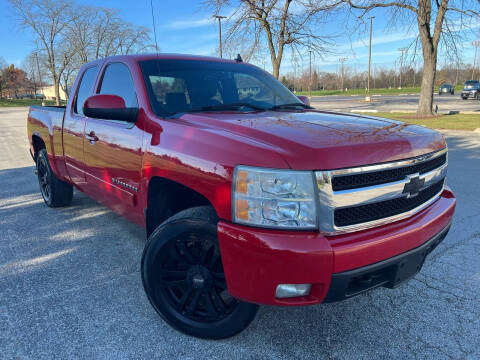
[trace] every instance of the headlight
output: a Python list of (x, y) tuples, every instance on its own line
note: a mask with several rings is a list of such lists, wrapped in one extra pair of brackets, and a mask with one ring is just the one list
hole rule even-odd
[(234, 222), (257, 226), (280, 228), (313, 229), (317, 227), (315, 194), (314, 187), (315, 182), (313, 172), (309, 171), (274, 170), (241, 166), (235, 168), (232, 195), (233, 204), (232, 209), (233, 213), (232, 217)]

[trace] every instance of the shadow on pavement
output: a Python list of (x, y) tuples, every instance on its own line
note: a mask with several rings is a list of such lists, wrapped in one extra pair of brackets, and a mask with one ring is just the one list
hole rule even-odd
[[(451, 233), (438, 249), (446, 251), (435, 262), (427, 261), (423, 270), (415, 279), (395, 290), (380, 289), (342, 303), (300, 308), (262, 307), (256, 319), (248, 329), (236, 337), (221, 341), (208, 341), (187, 337), (170, 328), (157, 316), (144, 295), (139, 273), (139, 265), (145, 239), (144, 230), (132, 224), (80, 193), (75, 191), (73, 205), (67, 208), (51, 209), (45, 206), (40, 196), (32, 167), (0, 171), (0, 347), (5, 358), (207, 358), (232, 358), (245, 359), (272, 358), (446, 358), (479, 355), (480, 337), (470, 335), (478, 332), (479, 307), (476, 299), (480, 294), (477, 283), (468, 280), (473, 266), (480, 273), (476, 260), (480, 252), (477, 241), (460, 241), (454, 244)], [(453, 158), (465, 157), (479, 162), (478, 146), (453, 136), (449, 140)], [(462, 171), (455, 164), (452, 171), (457, 174)]]

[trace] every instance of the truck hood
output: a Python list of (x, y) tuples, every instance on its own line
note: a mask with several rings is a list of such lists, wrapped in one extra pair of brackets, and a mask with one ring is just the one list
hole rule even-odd
[[(266, 144), (275, 149), (284, 159), (292, 169), (319, 170), (342, 168), (373, 164), (409, 158), (440, 150), (446, 146), (444, 138), (440, 133), (424, 127), (407, 124), (397, 121), (381, 118), (339, 113), (314, 111), (302, 112), (212, 113), (186, 114), (180, 118), (191, 126), (201, 127), (208, 131), (238, 136)], [(241, 154), (242, 150), (240, 145), (237, 153)]]

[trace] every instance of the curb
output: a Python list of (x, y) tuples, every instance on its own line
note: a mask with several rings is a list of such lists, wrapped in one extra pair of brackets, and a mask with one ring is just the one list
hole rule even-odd
[(350, 112), (355, 113), (376, 113), (380, 112), (378, 110), (368, 109), (363, 109), (365, 110), (359, 109), (357, 110), (353, 109), (355, 110), (350, 110)]

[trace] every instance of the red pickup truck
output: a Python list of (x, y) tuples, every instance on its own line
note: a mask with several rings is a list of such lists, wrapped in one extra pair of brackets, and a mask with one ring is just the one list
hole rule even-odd
[(296, 306), (343, 300), (380, 286), (393, 288), (416, 274), (421, 268), (427, 255), (444, 239), (450, 227), (456, 203), (454, 195), (446, 185), (447, 149), (444, 137), (436, 131), (387, 119), (314, 110), (305, 98), (297, 97), (270, 75), (257, 67), (243, 62), (182, 55), (137, 55), (112, 57), (87, 63), (80, 70), (66, 108), (31, 106), (28, 118), (28, 136), (43, 199), (49, 207), (66, 206), (71, 202), (74, 187), (146, 229), (147, 240), (141, 263), (141, 275), (146, 293), (155, 310), (172, 326), (194, 336), (210, 338), (229, 337), (243, 330), (254, 318), (259, 304)]

